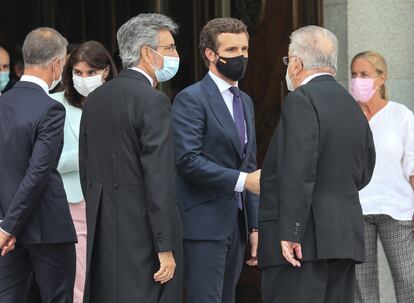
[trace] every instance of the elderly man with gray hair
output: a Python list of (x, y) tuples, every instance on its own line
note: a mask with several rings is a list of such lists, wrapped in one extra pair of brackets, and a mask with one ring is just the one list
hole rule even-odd
[(50, 97), (47, 93), (59, 82), (65, 62), (67, 41), (60, 33), (50, 28), (39, 28), (30, 32), (25, 39), (22, 50), (25, 64), (25, 72), (20, 81), (9, 91), (0, 97), (0, 247), (2, 251), (0, 259), (0, 302), (20, 303), (25, 301), (25, 293), (30, 276), (37, 282), (42, 302), (65, 303), (72, 302), (75, 273), (75, 250), (76, 234), (69, 210), (63, 183), (57, 168), (63, 144), (63, 132), (65, 116), (65, 110), (63, 106)]
[(355, 263), (364, 262), (364, 234), (363, 217), (357, 192), (370, 182), (375, 162), (375, 153), (372, 135), (366, 118), (353, 98), (334, 78), (336, 72), (338, 47), (337, 39), (329, 30), (315, 26), (307, 26), (292, 33), (288, 56), (282, 59), (287, 66), (286, 80), (289, 93), (284, 102), (280, 120), (267, 152), (262, 168), (259, 222), (259, 240), (258, 262), (263, 270), (262, 281), (264, 303), (314, 303), (353, 302)]
[(170, 18), (159, 14), (140, 14), (126, 22), (119, 30), (117, 36), (123, 68), (118, 77), (104, 84), (89, 95), (82, 115), (80, 131), (80, 172), (82, 189), (86, 203), (88, 236), (87, 255), (87, 272), (84, 303), (103, 303), (144, 302), (148, 303), (181, 302), (181, 250), (182, 240), (178, 210), (174, 197), (174, 166), (170, 98), (155, 88), (158, 82), (166, 81), (173, 77), (178, 70), (179, 60), (172, 34), (176, 32), (178, 27)]

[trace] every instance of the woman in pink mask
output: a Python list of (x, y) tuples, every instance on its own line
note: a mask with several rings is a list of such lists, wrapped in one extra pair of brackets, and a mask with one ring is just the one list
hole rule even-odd
[(414, 302), (414, 215), (414, 115), (406, 106), (389, 100), (385, 84), (387, 77), (387, 68), (385, 60), (378, 52), (366, 51), (355, 56), (351, 63), (351, 73), (352, 77), (350, 91), (359, 104), (368, 119), (373, 135), (376, 152), (376, 164), (371, 182), (360, 192), (360, 200), (364, 215), (365, 221), (366, 262), (356, 267), (356, 276), (357, 280), (355, 296), (356, 302), (367, 303), (379, 302), (378, 260), (377, 243), (378, 235), (383, 246), (392, 274), (398, 303), (405, 303)]

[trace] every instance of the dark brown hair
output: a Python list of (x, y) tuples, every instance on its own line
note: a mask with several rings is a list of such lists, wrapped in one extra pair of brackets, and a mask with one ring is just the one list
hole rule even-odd
[(209, 21), (202, 29), (200, 35), (200, 40), (199, 47), (202, 59), (207, 68), (209, 67), (209, 61), (205, 55), (205, 49), (208, 48), (216, 52), (218, 48), (218, 35), (222, 33), (235, 33), (233, 34), (245, 33), (249, 39), (247, 27), (243, 22), (237, 19), (233, 18), (216, 18)]
[(72, 76), (74, 64), (75, 65), (80, 62), (86, 62), (90, 67), (102, 70), (109, 66), (109, 73), (105, 80), (108, 81), (112, 79), (118, 74), (113, 60), (110, 54), (102, 44), (96, 41), (88, 41), (83, 43), (73, 51), (71, 53), (63, 71), (62, 80), (65, 90), (64, 95), (70, 104), (78, 108), (83, 108), (83, 103), (84, 97), (78, 93), (74, 86)]

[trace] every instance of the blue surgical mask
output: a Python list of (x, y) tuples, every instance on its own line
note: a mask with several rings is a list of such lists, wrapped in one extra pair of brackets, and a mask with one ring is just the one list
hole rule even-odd
[(165, 56), (164, 56), (160, 54), (156, 51), (152, 49), (151, 49), (159, 55), (163, 57), (163, 68), (157, 70), (154, 66), (150, 65), (154, 68), (156, 77), (158, 82), (164, 82), (169, 80), (175, 76), (179, 68), (179, 57)]
[(11, 72), (7, 71), (4, 71), (0, 72), (0, 92), (4, 90), (4, 89), (7, 85), (9, 81), (9, 73)]

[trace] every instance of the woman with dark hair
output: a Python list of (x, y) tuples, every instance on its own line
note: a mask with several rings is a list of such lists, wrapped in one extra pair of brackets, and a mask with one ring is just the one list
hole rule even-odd
[(78, 240), (76, 247), (77, 260), (76, 269), (76, 276), (74, 292), (74, 303), (81, 303), (83, 299), (83, 292), (85, 279), (86, 261), (86, 223), (85, 204), (81, 189), (79, 173), (78, 160), (79, 129), (82, 109), (86, 101), (86, 97), (99, 86), (115, 77), (117, 73), (112, 57), (101, 43), (94, 41), (89, 41), (82, 44), (71, 53), (63, 72), (63, 79), (64, 91), (50, 95), (64, 105), (66, 110), (66, 117), (64, 129), (64, 146), (58, 166), (58, 170), (61, 174), (68, 200), (71, 213), (76, 229)]

